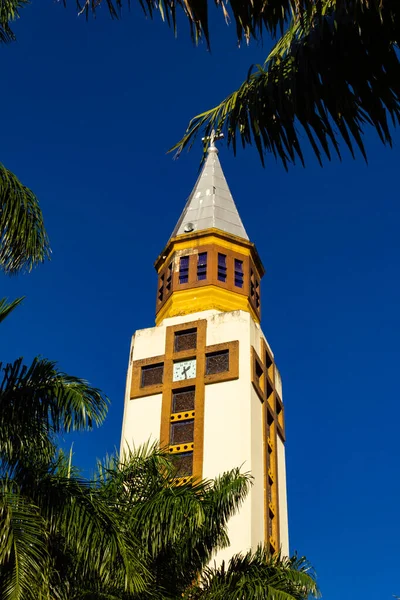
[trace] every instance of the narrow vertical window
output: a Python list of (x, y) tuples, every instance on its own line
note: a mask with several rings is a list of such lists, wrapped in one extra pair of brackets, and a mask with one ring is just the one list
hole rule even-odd
[(269, 538), (272, 538), (273, 532), (273, 527), (272, 523), (273, 515), (272, 516), (270, 511), (269, 515), (268, 524), (268, 534)]
[(179, 269), (179, 283), (181, 284), (188, 283), (189, 277), (189, 256), (184, 256), (180, 258)]
[(255, 300), (256, 308), (258, 309), (260, 306), (260, 291), (259, 282), (256, 278), (255, 285)]
[(167, 271), (166, 286), (166, 290), (167, 294), (171, 289), (172, 277), (172, 261), (168, 266)]
[[(267, 409), (267, 431), (267, 435), (270, 436), (271, 432), (271, 427), (273, 426), (274, 422), (274, 418), (269, 409)], [(270, 464), (269, 466), (271, 466)]]
[(207, 276), (207, 254), (208, 253), (204, 252), (198, 254), (197, 273), (197, 279), (200, 280), (205, 280)]
[(236, 259), (235, 258), (234, 265), (234, 278), (235, 286), (238, 287), (242, 288), (243, 286), (244, 275), (243, 274), (243, 261)]
[(164, 275), (161, 275), (161, 276), (159, 280), (158, 298), (159, 302), (161, 302), (163, 301), (164, 293)]
[(260, 307), (260, 283), (256, 276), (255, 275), (252, 269), (250, 271), (250, 296), (254, 303), (257, 309)]
[(190, 477), (193, 472), (193, 452), (192, 451), (188, 452), (183, 452), (175, 454), (171, 456), (171, 461), (174, 466), (176, 471), (175, 473), (176, 477)]
[(218, 280), (222, 282), (226, 282), (227, 269), (226, 266), (226, 255), (219, 253), (218, 254)]

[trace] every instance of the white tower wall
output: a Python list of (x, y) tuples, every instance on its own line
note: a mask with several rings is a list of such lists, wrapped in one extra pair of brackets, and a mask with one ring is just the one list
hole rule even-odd
[[(254, 479), (250, 492), (239, 512), (229, 521), (228, 533), (231, 546), (217, 554), (216, 561), (227, 560), (234, 554), (252, 549), (265, 540), (265, 464), (262, 404), (252, 384), (252, 345), (257, 351), (260, 346), (261, 339), (265, 339), (260, 327), (247, 311), (222, 312), (211, 310), (167, 319), (156, 327), (140, 330), (133, 337), (128, 371), (121, 445), (121, 453), (127, 447), (136, 446), (159, 439), (162, 409), (162, 393), (130, 400), (131, 365), (133, 361), (164, 355), (165, 350), (166, 328), (173, 325), (184, 324), (201, 319), (207, 319), (206, 346), (235, 341), (239, 341), (239, 375), (237, 379), (205, 385), (203, 475), (205, 479), (213, 478), (228, 470), (238, 467), (244, 472), (250, 472)], [(288, 532), (284, 444), (278, 436), (277, 444), (280, 539), (283, 553), (288, 555)]]

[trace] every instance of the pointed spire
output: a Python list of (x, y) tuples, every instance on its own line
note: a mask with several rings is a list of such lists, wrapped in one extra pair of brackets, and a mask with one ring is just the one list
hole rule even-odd
[(202, 170), (171, 237), (173, 237), (194, 231), (199, 231), (211, 228), (216, 228), (247, 240), (249, 239), (242, 222), (222, 170), (217, 151), (214, 141), (219, 138), (212, 132), (206, 160)]

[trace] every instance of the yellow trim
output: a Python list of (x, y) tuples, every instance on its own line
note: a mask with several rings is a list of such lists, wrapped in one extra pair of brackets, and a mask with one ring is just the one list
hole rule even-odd
[(255, 321), (259, 324), (259, 318), (250, 303), (247, 296), (212, 285), (208, 285), (196, 288), (190, 288), (185, 290), (175, 291), (166, 302), (159, 312), (156, 317), (156, 325), (158, 325), (166, 318), (176, 316), (180, 316), (212, 309), (219, 310), (223, 312), (229, 312), (237, 310), (242, 310), (250, 313)]
[(174, 484), (178, 486), (182, 485), (186, 483), (191, 483), (193, 480), (193, 476), (189, 476), (185, 477), (179, 477), (174, 479)]
[(176, 413), (171, 413), (170, 418), (171, 422), (178, 422), (193, 419), (195, 416), (195, 412), (194, 410), (190, 410), (188, 411), (184, 411)]
[(171, 244), (171, 248), (168, 255), (162, 257), (162, 260), (158, 264), (157, 272), (159, 273), (163, 267), (171, 258), (173, 254), (177, 251), (196, 248), (207, 245), (215, 244), (215, 245), (241, 254), (245, 256), (252, 256), (255, 252), (253, 247), (251, 245), (247, 246), (230, 240), (222, 237), (210, 234), (201, 237), (172, 241)]
[(194, 443), (192, 442), (185, 442), (187, 443), (183, 443), (169, 446), (169, 451), (171, 454), (176, 453), (183, 453), (193, 451), (194, 447)]

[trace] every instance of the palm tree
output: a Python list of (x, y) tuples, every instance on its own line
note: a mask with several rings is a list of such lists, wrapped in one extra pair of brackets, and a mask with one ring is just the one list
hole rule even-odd
[(117, 506), (120, 512), (120, 521), (139, 543), (143, 557), (152, 575), (152, 588), (163, 597), (173, 598), (181, 596), (211, 558), (213, 551), (227, 545), (226, 525), (228, 520), (239, 508), (247, 493), (251, 482), (249, 475), (233, 470), (212, 481), (202, 481), (177, 486), (175, 481), (176, 471), (170, 456), (156, 447), (148, 445), (126, 453), (123, 458), (113, 457), (98, 467), (103, 497), (112, 505)]
[(104, 585), (100, 580), (75, 578), (76, 586), (71, 597), (75, 599), (91, 598), (140, 599), (154, 597), (162, 599), (223, 600), (265, 600), (273, 597), (279, 600), (305, 600), (311, 595), (318, 598), (318, 591), (313, 573), (304, 558), (282, 558), (278, 555), (272, 556), (260, 546), (256, 552), (234, 557), (227, 567), (212, 568), (208, 566), (216, 550), (226, 547), (229, 542), (226, 533), (227, 520), (238, 510), (251, 484), (250, 476), (234, 470), (212, 481), (203, 481), (177, 486), (175, 482), (175, 468), (170, 455), (154, 446), (148, 445), (126, 453), (122, 458), (112, 457), (98, 465), (97, 483), (102, 499), (117, 512), (119, 522), (125, 531), (129, 531), (138, 544), (139, 555), (151, 573), (151, 589), (136, 596), (127, 594), (119, 587)]
[(69, 563), (68, 556), (71, 552), (84, 575), (95, 573), (108, 581), (111, 571), (103, 570), (113, 560), (122, 561), (126, 569), (127, 589), (134, 591), (144, 589), (145, 569), (138, 564), (136, 548), (120, 531), (114, 516), (85, 482), (67, 475), (64, 460), (56, 451), (56, 436), (71, 430), (84, 430), (103, 421), (107, 406), (105, 396), (82, 380), (59, 372), (54, 364), (46, 360), (35, 359), (30, 367), (25, 367), (20, 360), (1, 366), (2, 377), (0, 391), (0, 597), (9, 600), (53, 597), (62, 599), (66, 583), (56, 566), (58, 560), (66, 569)]
[[(30, 366), (24, 366), (21, 359), (0, 367), (0, 597), (5, 600), (69, 599), (69, 581), (78, 569), (82, 578), (95, 578), (106, 585), (112, 584), (129, 593), (140, 593), (145, 589), (150, 575), (143, 562), (138, 559), (137, 541), (127, 532), (122, 530), (114, 510), (104, 502), (100, 493), (88, 482), (76, 476), (71, 465), (57, 449), (57, 437), (71, 431), (84, 431), (101, 424), (106, 415), (108, 402), (105, 396), (82, 379), (61, 373), (55, 364), (45, 359), (35, 358)], [(0, 301), (0, 321), (20, 303), (19, 299), (11, 303)], [(115, 563), (122, 566), (118, 571), (114, 568)]]
[[(226, 523), (245, 497), (250, 484), (250, 477), (235, 470), (212, 481), (176, 486), (174, 466), (169, 456), (155, 447), (144, 447), (131, 452), (120, 461), (116, 456), (99, 465), (97, 477), (93, 480), (82, 480), (72, 466), (71, 458), (59, 453), (49, 461), (46, 454), (28, 452), (24, 460), (18, 460), (1, 445), (0, 497), (0, 596), (5, 600), (25, 600), (51, 598), (62, 600), (129, 600), (193, 598), (204, 600), (243, 598), (266, 599), (273, 593), (278, 600), (305, 600), (309, 594), (318, 595), (315, 581), (304, 560), (273, 558), (260, 548), (255, 554), (234, 557), (227, 568), (214, 569), (206, 567), (214, 551), (227, 545)], [(202, 578), (200, 587), (197, 583), (201, 572)]]

